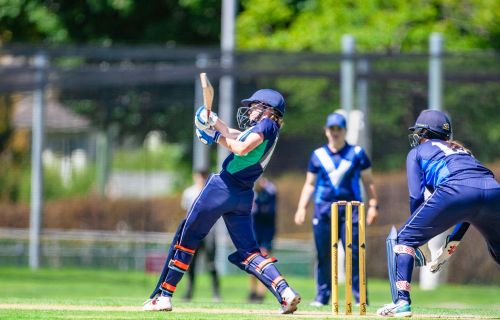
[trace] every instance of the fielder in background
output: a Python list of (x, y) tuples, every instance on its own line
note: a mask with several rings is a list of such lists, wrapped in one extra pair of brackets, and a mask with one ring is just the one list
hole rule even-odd
[[(369, 197), (367, 216), (367, 222), (370, 226), (375, 220), (378, 214), (378, 206), (376, 192), (371, 169), (371, 162), (362, 147), (348, 144), (345, 139), (346, 133), (346, 118), (339, 113), (333, 113), (328, 116), (324, 130), (328, 143), (317, 149), (312, 153), (309, 163), (305, 183), (302, 190), (295, 216), (295, 223), (300, 226), (305, 222), (306, 210), (312, 195), (314, 195), (314, 216), (312, 220), (314, 237), (317, 254), (316, 278), (317, 290), (315, 299), (310, 305), (318, 307), (328, 304), (331, 294), (331, 204), (336, 201), (362, 201), (360, 178)], [(358, 239), (358, 208), (354, 206), (352, 224), (353, 246), (352, 251), (353, 265), (357, 266), (359, 262)], [(353, 295), (359, 304), (359, 268), (353, 268), (352, 280), (353, 286)], [(345, 206), (339, 208), (339, 224), (340, 236), (345, 247)]]
[[(266, 177), (260, 177), (257, 181), (254, 188), (255, 192), (254, 204), (252, 210), (252, 219), (254, 235), (260, 248), (261, 253), (266, 256), (270, 255), (272, 253), (273, 241), (276, 231), (276, 220), (277, 194), (275, 186)], [(266, 290), (265, 286), (254, 277), (250, 277), (250, 293), (248, 299), (249, 302), (254, 303), (259, 303), (263, 302), (264, 296)]]
[[(220, 283), (215, 263), (216, 251), (216, 239), (215, 230), (212, 229), (200, 243), (200, 249), (203, 249), (205, 254), (206, 268), (210, 274), (212, 282), (213, 299), (216, 303), (221, 300), (220, 293)], [(208, 172), (204, 171), (198, 171), (193, 173), (193, 178), (194, 184), (183, 191), (181, 205), (184, 210), (189, 210), (203, 188), (208, 177)], [(194, 291), (196, 272), (196, 265), (198, 261), (199, 251), (197, 251), (193, 257), (190, 267), (188, 270), (188, 280), (187, 289), (184, 297), (184, 300), (188, 301), (192, 299)]]
[(172, 311), (172, 297), (180, 280), (188, 268), (201, 240), (205, 237), (218, 219), (222, 217), (237, 251), (229, 255), (229, 261), (248, 273), (257, 277), (275, 296), (280, 306), (280, 313), (284, 314), (293, 313), (301, 299), (298, 293), (293, 290), (274, 265), (277, 260), (273, 257), (267, 257), (262, 254), (253, 233), (251, 212), (254, 195), (253, 188), (255, 182), (263, 172), (271, 157), (276, 145), (285, 110), (285, 101), (280, 93), (271, 89), (257, 90), (250, 98), (241, 101), (243, 106), (238, 109), (237, 118), (238, 123), (243, 132), (229, 127), (211, 111), (209, 118), (204, 107), (200, 107), (195, 116), (196, 133), (200, 141), (208, 145), (216, 143), (226, 148), (231, 152), (223, 163), (221, 172), (210, 176), (205, 186), (177, 230), (162, 273), (157, 286), (144, 306), (144, 310), (153, 311)]
[[(494, 178), (493, 173), (472, 156), (470, 152), (458, 143), (451, 140), (452, 132), (451, 122), (444, 113), (436, 110), (424, 110), (417, 119), (415, 124), (408, 129), (412, 132), (409, 136), (411, 148), (406, 161), (411, 216), (398, 231), (393, 228), (387, 240), (388, 266), (392, 298), (393, 302), (377, 310), (377, 315), (389, 317), (408, 317), (412, 315), (410, 304), (411, 279), (414, 264), (418, 266), (425, 265), (426, 260), (420, 247), (437, 235), (456, 225), (452, 233), (447, 239), (443, 249), (448, 254), (440, 254), (436, 261), (431, 262), (431, 270), (436, 271), (450, 257), (470, 224), (476, 227), (485, 239), (490, 253), (495, 261), (500, 265), (500, 185)], [(424, 199), (425, 187), (432, 192), (428, 199)]]

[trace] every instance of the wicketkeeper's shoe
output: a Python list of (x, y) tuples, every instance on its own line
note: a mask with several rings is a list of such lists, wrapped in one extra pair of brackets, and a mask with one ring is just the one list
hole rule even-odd
[(400, 300), (395, 303), (388, 304), (381, 308), (377, 310), (377, 315), (384, 317), (411, 317), (412, 315), (410, 304), (406, 301), (404, 300)]
[(281, 306), (279, 312), (282, 314), (290, 314), (296, 311), (297, 310), (297, 306), (301, 301), (301, 296), (291, 288), (289, 287), (288, 287), (281, 292), (282, 300)]
[(172, 309), (172, 304), (171, 299), (173, 299), (169, 296), (167, 296), (160, 295), (152, 299), (147, 300), (144, 304), (143, 307), (143, 311), (171, 311)]

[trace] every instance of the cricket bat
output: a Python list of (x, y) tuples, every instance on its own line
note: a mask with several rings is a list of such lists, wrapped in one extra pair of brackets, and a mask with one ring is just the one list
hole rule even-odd
[(209, 119), (211, 110), (212, 110), (212, 105), (214, 97), (214, 90), (206, 74), (207, 73), (200, 73), (201, 87), (202, 85), (203, 95), (203, 100), (205, 107), (207, 111), (207, 119)]

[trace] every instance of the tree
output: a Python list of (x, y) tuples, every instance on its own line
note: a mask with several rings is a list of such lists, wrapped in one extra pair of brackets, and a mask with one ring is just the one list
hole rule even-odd
[(245, 0), (243, 4), (243, 12), (238, 16), (237, 33), (238, 47), (246, 49), (310, 50), (320, 52), (335, 52), (340, 50), (341, 35), (350, 34), (356, 36), (359, 52), (388, 51), (394, 52), (409, 51), (426, 51), (430, 32), (442, 32), (447, 40), (447, 49), (458, 51), (478, 49), (500, 49), (500, 2), (493, 0), (426, 0), (418, 1), (396, 0), (360, 0), (354, 1), (318, 0)]
[(145, 44), (149, 43), (193, 45), (212, 45), (218, 43), (220, 24), (220, 0), (183, 0), (179, 1), (169, 0), (160, 1), (118, 0), (77, 0), (73, 1), (53, 0), (0, 0), (0, 43), (16, 42), (73, 43), (118, 44)]

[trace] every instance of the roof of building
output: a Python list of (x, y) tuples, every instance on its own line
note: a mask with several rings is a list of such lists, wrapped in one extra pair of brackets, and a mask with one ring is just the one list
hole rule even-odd
[[(75, 132), (88, 131), (90, 127), (89, 120), (82, 116), (77, 114), (59, 102), (55, 94), (47, 94), (45, 101), (45, 127), (46, 131), (71, 132)], [(33, 114), (34, 94), (25, 94), (15, 104), (13, 121), (14, 120), (14, 128), (32, 128)]]

